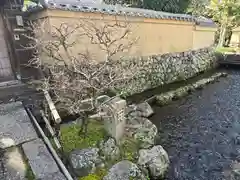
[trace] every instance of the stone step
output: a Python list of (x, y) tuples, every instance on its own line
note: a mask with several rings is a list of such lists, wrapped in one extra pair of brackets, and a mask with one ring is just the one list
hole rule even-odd
[(12, 146), (16, 146), (25, 142), (27, 142), (35, 139), (39, 137), (38, 136), (27, 113), (26, 112), (21, 102), (14, 102), (12, 103), (4, 104), (0, 104), (0, 148), (4, 149)]
[(36, 139), (36, 140), (25, 143), (22, 145), (23, 151), (35, 176), (36, 179), (43, 180), (64, 180), (66, 179), (62, 173), (61, 172), (54, 159), (47, 148), (43, 141), (40, 139)]

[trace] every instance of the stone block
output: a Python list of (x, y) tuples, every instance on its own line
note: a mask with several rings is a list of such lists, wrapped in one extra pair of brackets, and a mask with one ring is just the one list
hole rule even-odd
[(55, 173), (49, 174), (40, 179), (41, 180), (66, 180), (66, 178), (61, 172), (57, 172)]
[(26, 143), (22, 145), (23, 150), (25, 155), (26, 156), (30, 166), (36, 179), (47, 179), (47, 177), (52, 177), (53, 174), (59, 174), (60, 171), (54, 159), (48, 150), (46, 146), (42, 140), (40, 139), (36, 139), (36, 140), (29, 142)]
[(23, 106), (21, 102), (12, 102), (14, 103), (4, 104), (0, 105), (0, 120), (1, 124), (0, 129), (0, 148), (7, 148), (12, 146), (21, 144), (27, 141), (29, 141), (38, 138), (37, 134), (32, 124), (30, 119)]

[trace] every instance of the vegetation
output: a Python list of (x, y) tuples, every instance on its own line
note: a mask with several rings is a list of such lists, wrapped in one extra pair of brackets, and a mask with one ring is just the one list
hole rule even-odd
[[(61, 130), (60, 137), (61, 143), (63, 147), (63, 150), (66, 155), (68, 154), (75, 149), (82, 149), (92, 147), (98, 147), (99, 142), (107, 137), (106, 136), (102, 123), (98, 122), (94, 121), (95, 122), (90, 122), (87, 135), (86, 138), (80, 137), (78, 133), (81, 126), (76, 124), (62, 126), (60, 130)], [(90, 174), (87, 176), (79, 178), (79, 180), (102, 180), (102, 179), (106, 174), (109, 167), (122, 160), (128, 160), (134, 162), (136, 162), (137, 158), (137, 153), (139, 149), (139, 143), (135, 140), (131, 138), (124, 138), (121, 142), (119, 147), (120, 149), (120, 158), (113, 161), (111, 160), (107, 160), (106, 165), (105, 163), (107, 169), (99, 169), (94, 174)]]
[(105, 138), (105, 133), (103, 125), (100, 122), (92, 121), (89, 124), (88, 133), (87, 131), (86, 138), (79, 136), (79, 131), (81, 128), (81, 126), (76, 124), (62, 126), (60, 130), (60, 139), (63, 149), (64, 153), (69, 153), (73, 150), (76, 149), (80, 149), (92, 147), (96, 147), (98, 142)]
[(136, 161), (137, 154), (139, 150), (139, 141), (138, 143), (135, 139), (129, 138), (125, 138), (124, 140), (123, 138), (120, 148), (121, 156), (121, 160), (128, 160), (134, 162)]
[(209, 0), (191, 0), (188, 7), (187, 6), (186, 12), (196, 16), (205, 16), (206, 14), (206, 8), (209, 4)]
[(231, 37), (231, 32), (233, 28), (240, 25), (240, 0), (160, 0), (162, 1), (156, 0), (106, 0), (104, 1), (110, 4), (124, 4), (128, 6), (134, 7), (138, 7), (146, 9), (150, 9), (158, 11), (163, 11), (175, 13), (189, 13), (198, 16), (205, 16), (213, 19), (220, 27), (216, 37), (217, 37), (217, 43), (219, 47), (226, 45), (229, 41)]
[(208, 15), (214, 19), (220, 26), (219, 38), (218, 43), (218, 47), (220, 47), (224, 46), (224, 44), (226, 37), (227, 33), (227, 29), (231, 29), (234, 27), (238, 26), (240, 23), (240, 10), (239, 12), (240, 6), (240, 1), (238, 0), (220, 0), (222, 1), (216, 0), (211, 0), (210, 3), (210, 5), (208, 7)]
[[(46, 21), (39, 25), (32, 25), (32, 29), (36, 37), (27, 37), (33, 42), (26, 48), (33, 48), (36, 50), (35, 55), (29, 63), (29, 65), (38, 69), (45, 75), (39, 80), (31, 82), (37, 89), (50, 92), (58, 109), (68, 112), (70, 114), (79, 114), (83, 120), (82, 127), (79, 129), (82, 134), (86, 134), (88, 123), (87, 121), (91, 115), (99, 114), (105, 102), (98, 103), (97, 99), (98, 97), (105, 94), (110, 90), (115, 89), (120, 84), (124, 84), (133, 78), (138, 71), (131, 71), (129, 67), (122, 65), (114, 60), (114, 56), (120, 55), (122, 53), (129, 50), (138, 39), (130, 36), (130, 26), (127, 21), (113, 21), (106, 23), (97, 24), (90, 20), (81, 20), (76, 24), (61, 23), (58, 27), (52, 27), (51, 31), (45, 32)], [(79, 47), (85, 47), (80, 44), (82, 41), (87, 42), (102, 51), (104, 57), (100, 63), (92, 53), (90, 53), (87, 47), (76, 53), (74, 53), (73, 49), (79, 49)], [(43, 37), (48, 34), (50, 40)]]
[(151, 0), (103, 0), (108, 4), (119, 4), (132, 7), (144, 8), (145, 9), (150, 9), (158, 11), (163, 11), (177, 13), (183, 13), (188, 6), (190, 0)]
[[(82, 149), (92, 147), (97, 147), (99, 142), (105, 138), (107, 136), (103, 126), (100, 122), (92, 121), (90, 121), (89, 127), (86, 138), (79, 136), (79, 130), (82, 126), (75, 124), (62, 126), (60, 130), (60, 138), (64, 153), (70, 153), (72, 150), (77, 149)], [(124, 159), (132, 161), (135, 161), (136, 153), (139, 149), (139, 142), (131, 138), (124, 138), (120, 144), (121, 157), (120, 160)]]
[(156, 0), (143, 0), (143, 3), (142, 8), (149, 9), (151, 9), (159, 11), (163, 11), (175, 13), (184, 13), (189, 4), (190, 0), (160, 0), (162, 1)]
[(95, 173), (94, 174), (90, 174), (87, 176), (79, 178), (79, 180), (102, 180), (103, 178), (107, 173), (107, 171), (105, 169), (101, 169), (99, 170)]
[(216, 47), (216, 52), (219, 53), (233, 53), (240, 52), (240, 48), (225, 47), (218, 47), (217, 49)]
[(28, 180), (35, 180), (36, 179), (30, 166), (26, 161), (26, 167), (25, 178)]

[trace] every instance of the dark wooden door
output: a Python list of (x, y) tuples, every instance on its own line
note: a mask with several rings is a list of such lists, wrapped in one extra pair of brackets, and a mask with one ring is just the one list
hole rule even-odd
[(5, 81), (14, 79), (12, 69), (8, 52), (6, 41), (6, 39), (4, 35), (4, 26), (2, 17), (0, 14), (0, 81)]

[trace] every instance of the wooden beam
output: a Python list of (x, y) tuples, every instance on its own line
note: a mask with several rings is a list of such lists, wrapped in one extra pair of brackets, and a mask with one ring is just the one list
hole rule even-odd
[(61, 122), (61, 117), (60, 117), (56, 108), (53, 102), (49, 93), (47, 92), (49, 91), (44, 91), (44, 94), (45, 98), (47, 101), (51, 114), (55, 122), (55, 123), (60, 124)]

